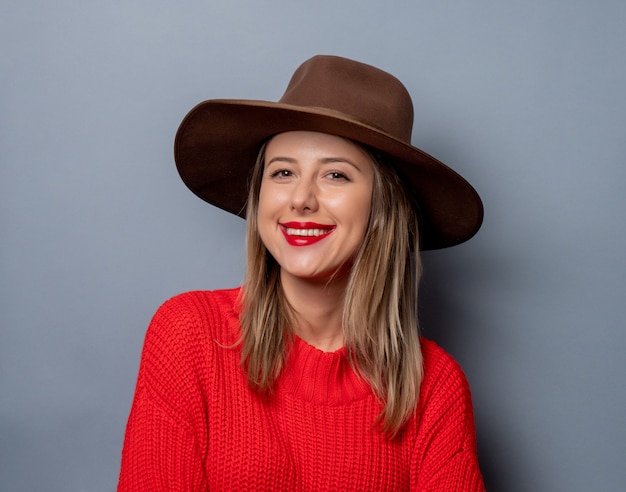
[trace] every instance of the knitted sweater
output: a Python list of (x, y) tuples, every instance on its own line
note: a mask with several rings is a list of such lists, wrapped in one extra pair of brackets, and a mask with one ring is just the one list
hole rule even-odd
[(484, 491), (477, 461), (474, 424), (469, 387), (458, 364), (433, 342), (422, 340), (425, 372), (417, 411), (394, 441), (386, 438), (375, 424), (382, 407), (367, 383), (357, 377), (350, 367), (345, 348), (326, 354), (296, 337), (288, 362), (270, 397), (261, 397), (249, 389), (240, 364), (240, 349), (236, 342), (240, 332), (236, 304), (238, 289), (221, 291), (185, 293), (166, 302), (155, 315), (146, 334), (135, 395), (125, 435), (118, 491), (194, 491), (217, 490), (327, 491), (350, 490), (378, 491), (405, 490), (434, 491)]

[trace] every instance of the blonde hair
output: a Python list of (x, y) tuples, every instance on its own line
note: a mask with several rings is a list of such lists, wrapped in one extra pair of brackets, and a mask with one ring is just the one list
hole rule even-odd
[[(422, 357), (419, 339), (417, 313), (417, 294), (421, 265), (418, 248), (419, 238), (416, 212), (396, 172), (372, 151), (365, 149), (374, 162), (374, 180), (369, 221), (364, 240), (355, 257), (347, 284), (343, 313), (343, 335), (352, 366), (356, 373), (367, 380), (373, 391), (384, 405), (378, 421), (387, 435), (394, 437), (416, 409), (422, 377)], [(283, 295), (280, 284), (280, 267), (265, 247), (258, 233), (257, 218), (259, 194), (264, 166), (264, 146), (252, 172), (247, 207), (247, 255), (246, 276), (241, 300), (242, 354), (241, 362), (245, 369), (250, 387), (263, 394), (269, 394), (284, 365), (288, 343), (293, 336), (291, 329), (294, 313)]]

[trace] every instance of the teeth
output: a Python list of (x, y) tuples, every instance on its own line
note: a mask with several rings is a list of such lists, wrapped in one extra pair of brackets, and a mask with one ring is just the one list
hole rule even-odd
[(287, 235), (304, 236), (319, 236), (327, 233), (331, 230), (325, 229), (304, 229), (286, 228)]

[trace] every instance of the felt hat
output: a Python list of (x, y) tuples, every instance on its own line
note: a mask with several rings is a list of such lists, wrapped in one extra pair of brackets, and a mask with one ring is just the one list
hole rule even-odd
[(478, 231), (483, 217), (482, 203), (476, 191), (464, 178), (433, 157), (411, 145), (413, 106), (409, 93), (400, 81), (388, 73), (369, 65), (337, 56), (318, 55), (304, 62), (294, 73), (284, 94), (278, 102), (249, 100), (213, 99), (198, 104), (183, 119), (175, 139), (175, 161), (182, 180), (200, 198), (222, 209), (245, 218), (245, 207), (249, 174), (256, 161), (260, 147), (269, 137), (283, 132), (299, 130), (322, 132), (347, 138), (379, 152), (385, 161), (395, 169), (418, 205), (420, 225), (420, 250), (448, 247), (466, 241)]

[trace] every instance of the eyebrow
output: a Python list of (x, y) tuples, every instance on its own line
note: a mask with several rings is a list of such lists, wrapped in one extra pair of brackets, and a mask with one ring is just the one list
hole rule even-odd
[[(340, 163), (345, 163), (351, 166), (361, 173), (362, 171), (356, 164), (349, 160), (345, 158), (339, 157), (325, 157), (327, 158), (320, 159), (319, 162), (324, 165), (325, 164)], [(293, 164), (297, 164), (297, 159), (292, 158), (288, 157), (278, 156), (273, 158), (265, 164), (268, 165), (276, 162), (284, 162)]]
[(284, 157), (274, 157), (265, 164), (268, 165), (274, 162), (280, 162), (297, 163), (297, 160), (292, 158)]

